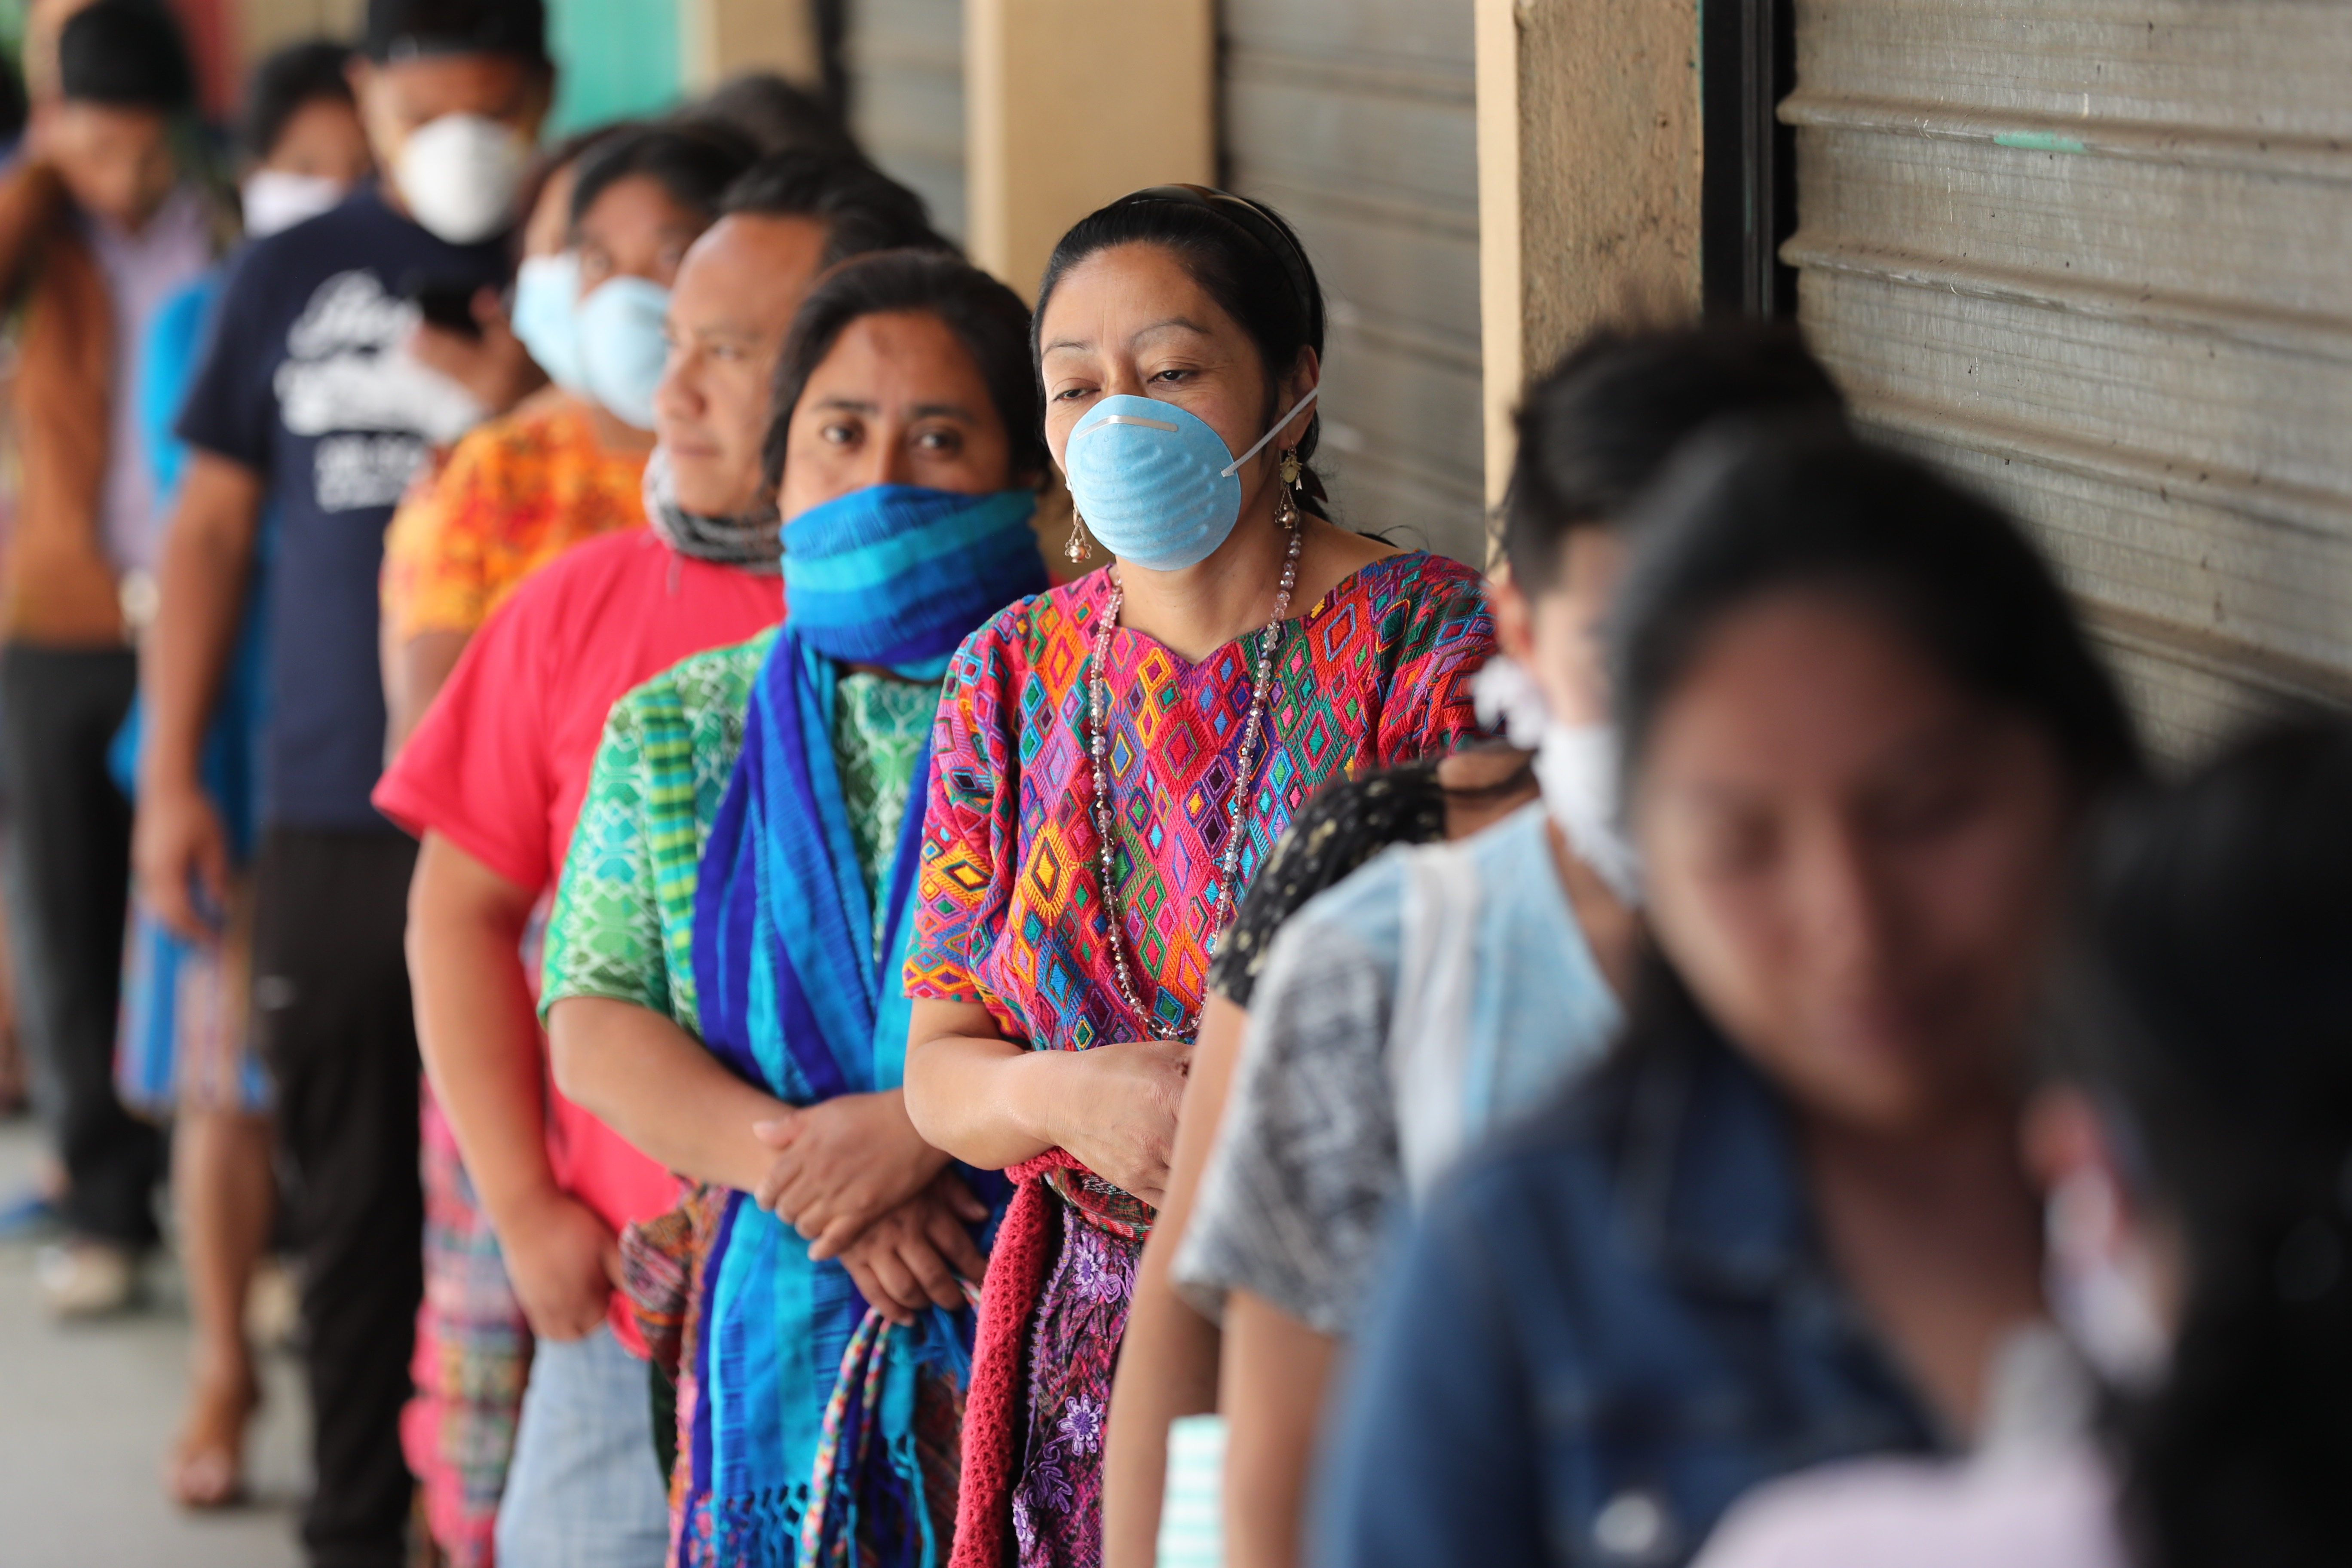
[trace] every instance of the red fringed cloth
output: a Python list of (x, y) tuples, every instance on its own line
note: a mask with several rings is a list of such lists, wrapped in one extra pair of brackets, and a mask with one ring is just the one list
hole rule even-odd
[(1011, 1503), (1023, 1418), (1023, 1362), (1028, 1321), (1057, 1258), (1060, 1237), (1059, 1197), (1041, 1179), (1052, 1170), (1085, 1171), (1082, 1163), (1058, 1147), (1007, 1171), (1016, 1188), (991, 1252), (979, 1312), (971, 1381), (967, 1394), (962, 1440), (962, 1470), (950, 1568), (1002, 1568), (1012, 1525)]

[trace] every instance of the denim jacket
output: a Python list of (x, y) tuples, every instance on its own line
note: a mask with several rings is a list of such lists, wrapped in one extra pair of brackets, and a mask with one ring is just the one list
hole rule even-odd
[(1469, 1157), (1421, 1213), (1360, 1342), (1356, 1373), (1329, 1426), (1313, 1540), (1318, 1568), (1436, 1568), (1440, 1564), (1678, 1564), (1689, 1560), (1728, 1505), (1758, 1482), (1837, 1457), (1943, 1447), (1933, 1416), (1888, 1360), (1822, 1259), (1780, 1099), (1745, 1060), (1703, 1030), (1629, 1051), (1537, 1121)]

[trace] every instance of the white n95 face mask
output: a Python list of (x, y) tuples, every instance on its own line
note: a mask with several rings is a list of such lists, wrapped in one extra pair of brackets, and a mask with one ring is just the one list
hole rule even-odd
[(258, 169), (245, 178), (240, 192), (245, 230), (248, 237), (258, 238), (281, 231), (332, 208), (341, 201), (348, 188), (344, 183), (328, 176), (301, 174), (280, 170)]
[(1481, 722), (1490, 728), (1499, 726), (1512, 745), (1535, 752), (1532, 766), (1548, 812), (1575, 854), (1630, 908), (1642, 905), (1643, 889), (1639, 855), (1623, 827), (1620, 782), (1621, 761), (1615, 726), (1606, 723), (1571, 725), (1556, 722), (1534, 678), (1517, 662), (1497, 655), (1475, 677), (1474, 697)]
[(397, 190), (418, 223), (434, 235), (452, 244), (471, 245), (492, 237), (509, 223), (529, 152), (522, 137), (509, 126), (479, 115), (452, 114), (435, 119), (410, 134), (400, 149), (393, 171)]
[(1235, 458), (1212, 426), (1173, 403), (1124, 394), (1104, 396), (1075, 426), (1065, 450), (1065, 473), (1076, 511), (1089, 531), (1118, 560), (1154, 571), (1181, 570), (1205, 559), (1226, 541), (1240, 518), (1240, 469), (1316, 401), (1320, 387), (1311, 389), (1246, 451)]

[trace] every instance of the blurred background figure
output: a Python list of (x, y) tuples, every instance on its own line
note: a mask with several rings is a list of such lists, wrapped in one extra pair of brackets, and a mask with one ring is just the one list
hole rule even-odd
[[(654, 443), (651, 390), (666, 361), (663, 319), (683, 256), (715, 219), (722, 193), (753, 161), (751, 143), (720, 126), (683, 122), (617, 127), (567, 145), (546, 178), (529, 222), (510, 317), (514, 330), (553, 384), (461, 438), (437, 476), (414, 489), (389, 528), (383, 585), (383, 668), (392, 749), (396, 754), (478, 629), (531, 575), (573, 545), (617, 531), (644, 529), (644, 468)], [(428, 1089), (422, 1111), (426, 1283), (414, 1365), (417, 1394), (403, 1418), (404, 1449), (424, 1489), (426, 1528), (455, 1564), (488, 1562), (532, 1351), (530, 1310), (545, 1301), (535, 1277), (519, 1295), (440, 1106)]]
[(2027, 1146), (2047, 1196), (2051, 1304), (2100, 1383), (2096, 1405), (2047, 1377), (2012, 1387), (2012, 1412), (1969, 1464), (1860, 1463), (1780, 1483), (1737, 1510), (1702, 1559), (1704, 1568), (1843, 1568), (1899, 1561), (1923, 1568), (2172, 1568), (2225, 1563), (2256, 1568), (2344, 1562), (2352, 1545), (2341, 1480), (2352, 1463), (2352, 723), (2313, 717), (2257, 731), (2158, 800), (2126, 814), (2102, 847), (2071, 1006), (2053, 1033), (2057, 1074), (2027, 1119)]
[[(316, 1480), (302, 1534), (314, 1562), (353, 1566), (401, 1562), (413, 1486), (398, 1441), (421, 1285), (416, 1054), (400, 937), (414, 848), (368, 802), (383, 762), (386, 719), (378, 656), (378, 583), (384, 526), (428, 454), (500, 406), (418, 363), (409, 346), (426, 313), (455, 314), (507, 282), (519, 183), (554, 86), (539, 0), (372, 0), (353, 89), (371, 148), (385, 175), (319, 217), (256, 243), (237, 261), (177, 428), (192, 450), (166, 545), (160, 606), (142, 661), (150, 734), (141, 758), (137, 861), (140, 898), (181, 934), (202, 940), (226, 895), (228, 847), (219, 808), (202, 786), (202, 737), (236, 638), (264, 510), (275, 513), (262, 824), (255, 870), (254, 1028), (276, 1088), (280, 1141), (292, 1163)], [(514, 385), (535, 384), (536, 367), (486, 332), (480, 364), (520, 359)]]
[(0, 184), (0, 285), (22, 317), (12, 423), (22, 475), (0, 616), (0, 743), (11, 815), (6, 884), (26, 1034), (47, 1083), (47, 1122), (63, 1166), (66, 1240), (41, 1258), (40, 1288), (50, 1310), (70, 1317), (114, 1311), (132, 1300), (140, 1256), (157, 1239), (151, 1193), (163, 1170), (163, 1140), (121, 1104), (111, 1073), (131, 827), (130, 805), (108, 780), (105, 756), (137, 685), (130, 634), (152, 610), (158, 514), (133, 387), (139, 348), (159, 310), (211, 263), (234, 229), (226, 206), (204, 187), (185, 154), (194, 83), (184, 42), (160, 6), (103, 0), (72, 14), (57, 35), (56, 95), (35, 110), (25, 157)]
[[(250, 1005), (252, 903), (249, 870), (260, 802), (260, 756), (265, 723), (264, 649), (271, 523), (265, 518), (238, 637), (205, 736), (204, 783), (225, 826), (232, 877), (211, 939), (194, 942), (134, 903), (116, 1060), (117, 1084), (125, 1102), (144, 1116), (172, 1122), (172, 1184), (194, 1334), (189, 1412), (165, 1466), (165, 1490), (184, 1507), (218, 1508), (243, 1495), (243, 1436), (260, 1393), (246, 1327), (248, 1299), (277, 1207), (269, 1086), (252, 1038)], [(370, 153), (345, 71), (351, 53), (342, 44), (320, 41), (293, 45), (265, 59), (253, 74), (240, 140), (247, 164), (240, 187), (247, 237), (257, 239), (296, 226), (336, 205), (371, 170)], [(159, 310), (143, 342), (136, 385), (142, 447), (162, 509), (171, 506), (186, 464), (187, 449), (172, 430), (210, 328), (224, 277), (216, 268), (183, 289)], [(136, 710), (116, 743), (116, 775), (126, 795), (133, 790), (141, 725)]]

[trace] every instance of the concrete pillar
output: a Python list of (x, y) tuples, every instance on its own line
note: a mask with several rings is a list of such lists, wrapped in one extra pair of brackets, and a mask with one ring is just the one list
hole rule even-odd
[(1700, 304), (1700, 135), (1696, 0), (1475, 0), (1486, 492), (1491, 502), (1501, 499), (1513, 454), (1509, 416), (1529, 374), (1539, 373), (1583, 332), (1606, 321), (1688, 315)]
[(1163, 183), (1215, 183), (1215, 14), (1213, 0), (968, 0), (964, 7), (969, 247), (972, 258), (1032, 299), (1054, 245), (1072, 222), (1131, 189)]
[(823, 69), (814, 9), (809, 0), (678, 0), (680, 84), (688, 95), (703, 92), (730, 78), (752, 71), (773, 71), (796, 84), (814, 89), (823, 86)]

